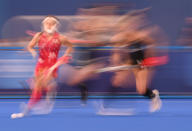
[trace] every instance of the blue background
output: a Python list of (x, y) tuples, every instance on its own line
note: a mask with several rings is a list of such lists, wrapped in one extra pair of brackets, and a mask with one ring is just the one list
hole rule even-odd
[(132, 3), (131, 9), (132, 8), (137, 9), (141, 8), (152, 7), (148, 14), (149, 15), (149, 19), (155, 24), (159, 25), (166, 33), (170, 39), (171, 43), (174, 44), (176, 39), (178, 38), (182, 26), (184, 26), (184, 19), (192, 15), (192, 1), (190, 0), (135, 0), (82, 0), (66, 0), (68, 1), (58, 0), (51, 1), (43, 0), (31, 0), (33, 1), (25, 0), (21, 0), (17, 1), (13, 0), (1, 0), (0, 3), (0, 27), (2, 27), (5, 22), (10, 18), (14, 16), (23, 15), (46, 15), (50, 14), (59, 15), (73, 15), (76, 13), (77, 9), (83, 7), (88, 6), (94, 3), (108, 2), (109, 3), (117, 3), (128, 4)]

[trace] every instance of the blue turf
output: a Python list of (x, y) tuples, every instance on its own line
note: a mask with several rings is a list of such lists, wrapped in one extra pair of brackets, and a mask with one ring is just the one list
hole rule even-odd
[(20, 100), (12, 99), (8, 100), (4, 99), (0, 99), (0, 131), (40, 131), (38, 130), (47, 131), (146, 131), (188, 131), (192, 130), (192, 99), (182, 99), (184, 100), (176, 99), (163, 99), (163, 107), (161, 111), (152, 114), (148, 112), (149, 100), (131, 100), (127, 99), (111, 100), (104, 100), (104, 104), (107, 108), (126, 109), (131, 108), (135, 110), (135, 115), (131, 116), (102, 116), (96, 115), (95, 103), (100, 103), (101, 100), (89, 100), (87, 106), (84, 107), (80, 106), (79, 100), (73, 99), (65, 99), (57, 100), (54, 108), (51, 114), (45, 115), (35, 115), (20, 119), (11, 120), (9, 117), (11, 113), (19, 111), (19, 106), (21, 102), (26, 102), (26, 100)]

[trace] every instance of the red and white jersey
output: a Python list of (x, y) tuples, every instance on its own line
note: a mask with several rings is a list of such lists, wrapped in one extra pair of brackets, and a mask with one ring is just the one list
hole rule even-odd
[(48, 38), (45, 33), (42, 33), (40, 36), (38, 44), (39, 50), (39, 56), (36, 68), (36, 76), (39, 72), (39, 71), (50, 68), (52, 66), (57, 62), (58, 54), (61, 46), (61, 42), (59, 38), (59, 34), (58, 33), (54, 33), (54, 34), (50, 40)]

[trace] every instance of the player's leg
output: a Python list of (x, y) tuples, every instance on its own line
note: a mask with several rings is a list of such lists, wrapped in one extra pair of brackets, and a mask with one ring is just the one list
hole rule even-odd
[(136, 81), (136, 88), (138, 93), (147, 97), (150, 99), (151, 99), (151, 106), (150, 111), (153, 112), (154, 112), (160, 109), (161, 107), (161, 101), (160, 99), (158, 90), (150, 90), (152, 89), (148, 88), (149, 76), (149, 70), (147, 68), (143, 68), (143, 69), (138, 68), (133, 70), (134, 72), (135, 77)]

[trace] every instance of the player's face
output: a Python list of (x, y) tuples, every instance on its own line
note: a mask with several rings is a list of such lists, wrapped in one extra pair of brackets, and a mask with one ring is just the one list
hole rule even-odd
[(50, 19), (48, 20), (43, 23), (43, 27), (44, 31), (50, 34), (54, 33), (56, 30), (57, 29), (56, 26), (57, 25), (55, 21)]

